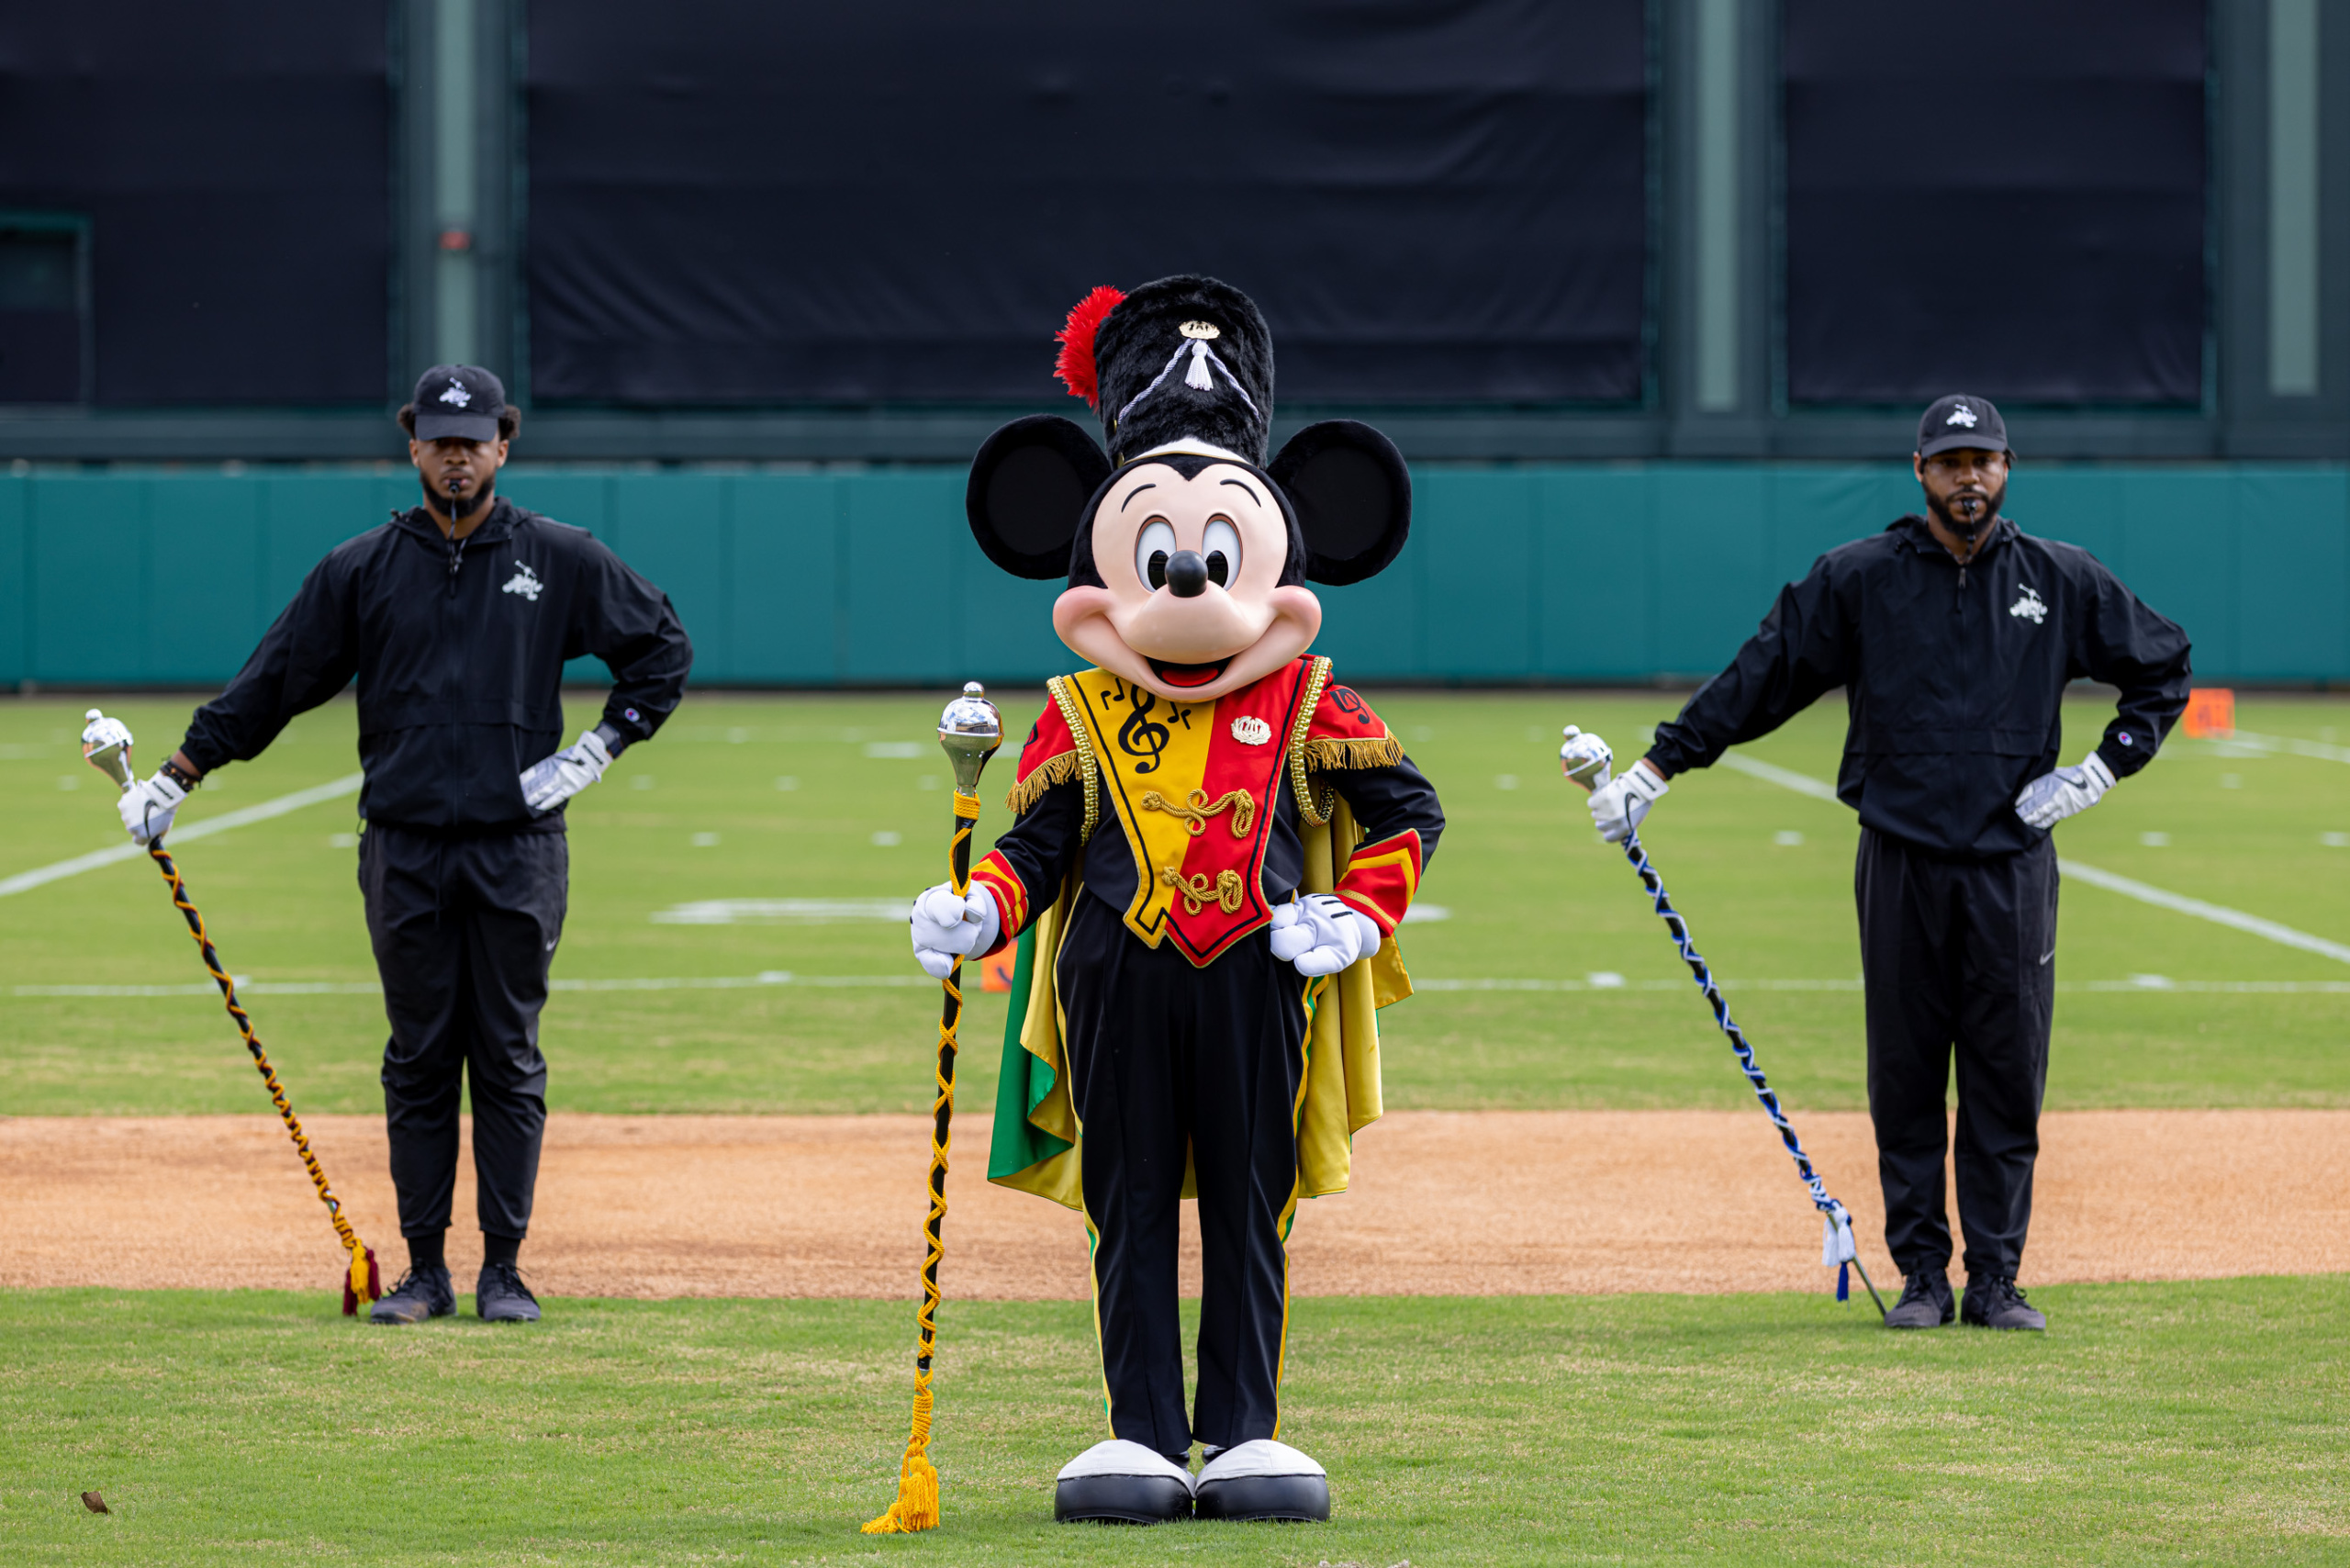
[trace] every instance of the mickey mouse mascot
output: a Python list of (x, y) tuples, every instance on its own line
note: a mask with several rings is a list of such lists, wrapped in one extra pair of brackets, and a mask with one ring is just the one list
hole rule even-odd
[[(1009, 806), (1018, 819), (973, 871), (968, 899), (942, 884), (916, 902), (912, 943), (926, 971), (1019, 941), (989, 1178), (1080, 1209), (1089, 1229), (1110, 1439), (1091, 1448), (1059, 1473), (1055, 1515), (1063, 1520), (1327, 1519), (1331, 1504), (1324, 1468), (1278, 1439), (1288, 1298), (1285, 1240), (1301, 1198), (1345, 1190), (1350, 1135), (1380, 1114), (1375, 1008), (1410, 993), (1393, 938), (1444, 823), (1436, 794), (1385, 724), (1309, 650), (1322, 616), (1307, 580), (1339, 586), (1371, 577), (1395, 558), (1409, 528), (1409, 476), (1393, 444), (1365, 424), (1337, 420), (1306, 427), (1266, 463), (1273, 386), (1270, 334), (1246, 295), (1205, 276), (1171, 276), (1126, 293), (1095, 289), (1061, 331), (1060, 376), (1101, 412), (1109, 454), (1068, 419), (1027, 417), (995, 431), (974, 459), (966, 504), (978, 543), (993, 562), (1021, 578), (1068, 580), (1053, 611), (1056, 633), (1095, 667), (1058, 678), (1021, 756)], [(1177, 1293), (1178, 1203), (1199, 1199), (1204, 1275), (1194, 1410), (1187, 1421)], [(1205, 1450), (1196, 1480), (1187, 1466), (1195, 1437)]]

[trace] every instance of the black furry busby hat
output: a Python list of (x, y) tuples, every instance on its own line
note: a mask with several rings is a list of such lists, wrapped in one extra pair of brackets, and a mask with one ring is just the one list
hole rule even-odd
[(992, 432), (973, 458), (965, 501), (975, 540), (991, 561), (1015, 577), (1100, 586), (1089, 540), (1093, 509), (1123, 465), (1163, 451), (1175, 465), (1230, 459), (1269, 478), (1294, 531), (1284, 579), (1346, 585), (1370, 578), (1394, 559), (1408, 535), (1412, 500), (1408, 468), (1393, 444), (1371, 426), (1349, 420), (1323, 420), (1302, 429), (1267, 460), (1274, 394), (1270, 332), (1258, 307), (1241, 291), (1211, 277), (1182, 274), (1125, 292), (1096, 286), (1071, 309), (1060, 332), (1057, 373), (1071, 393), (1096, 407), (1108, 454), (1080, 425), (1058, 415), (1027, 415)]
[(1074, 311), (1061, 334), (1060, 375), (1072, 390), (1097, 407), (1113, 465), (1123, 465), (1141, 454), (1183, 442), (1201, 442), (1259, 465), (1265, 463), (1273, 402), (1273, 357), (1270, 330), (1255, 304), (1241, 291), (1211, 277), (1182, 274), (1147, 284), (1121, 297), (1114, 289), (1097, 289)]

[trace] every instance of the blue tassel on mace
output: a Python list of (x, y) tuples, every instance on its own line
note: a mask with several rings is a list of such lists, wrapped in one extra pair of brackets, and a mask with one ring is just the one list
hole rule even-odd
[(1839, 1265), (1836, 1294), (1836, 1300), (1841, 1303), (1849, 1301), (1850, 1263), (1846, 1262)]

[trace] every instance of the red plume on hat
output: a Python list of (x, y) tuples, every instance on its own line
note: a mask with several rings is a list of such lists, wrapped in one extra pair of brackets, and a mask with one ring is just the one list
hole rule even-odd
[(1083, 398), (1091, 407), (1098, 404), (1098, 383), (1094, 349), (1096, 335), (1102, 322), (1125, 297), (1123, 291), (1106, 285), (1093, 288), (1069, 312), (1065, 325), (1055, 336), (1062, 346), (1057, 358), (1056, 372), (1073, 396)]

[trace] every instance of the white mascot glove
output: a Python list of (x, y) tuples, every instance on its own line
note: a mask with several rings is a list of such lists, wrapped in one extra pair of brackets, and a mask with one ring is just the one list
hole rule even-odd
[(1302, 976), (1315, 977), (1337, 973), (1368, 953), (1375, 952), (1382, 939), (1376, 923), (1332, 894), (1306, 894), (1294, 902), (1276, 907), (1270, 924), (1270, 946), (1276, 959), (1291, 963)]
[(1594, 790), (1589, 802), (1591, 815), (1603, 839), (1611, 844), (1621, 843), (1639, 825), (1653, 802), (1670, 790), (1665, 780), (1638, 762)]
[(122, 792), (117, 805), (123, 823), (134, 844), (146, 845), (169, 832), (177, 806), (185, 801), (188, 792), (161, 772)]
[(1001, 914), (993, 896), (983, 885), (973, 885), (967, 896), (957, 897), (951, 883), (942, 883), (925, 890), (914, 900), (910, 917), (912, 947), (917, 963), (934, 979), (946, 980), (956, 961), (993, 948), (1001, 934)]
[(2015, 809), (2026, 825), (2043, 830), (2096, 804), (2115, 781), (2114, 774), (2094, 751), (2078, 767), (2060, 767), (2027, 784), (2018, 796)]
[(536, 814), (550, 812), (600, 778), (613, 758), (599, 733), (589, 730), (572, 746), (543, 759), (519, 777), (526, 806)]

